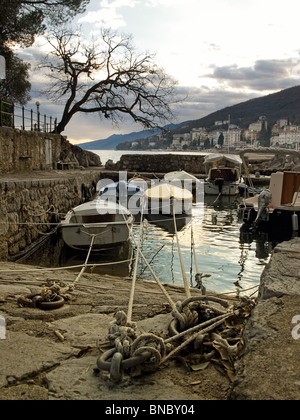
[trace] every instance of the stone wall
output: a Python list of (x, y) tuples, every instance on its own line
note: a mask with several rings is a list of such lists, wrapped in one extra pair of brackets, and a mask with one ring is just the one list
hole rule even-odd
[(111, 170), (123, 171), (164, 173), (169, 172), (183, 170), (190, 173), (201, 174), (205, 173), (204, 163), (204, 156), (199, 155), (177, 154), (163, 154), (151, 155), (143, 154), (129, 155), (123, 154), (120, 161), (115, 164), (109, 160), (106, 164), (106, 169)]
[(100, 166), (101, 162), (99, 156), (71, 144), (63, 136), (56, 134), (50, 134), (32, 131), (26, 131), (5, 127), (0, 127), (0, 173), (20, 172), (37, 170), (56, 169), (58, 162), (71, 163), (74, 167), (79, 166), (87, 167), (90, 166)]
[[(26, 170), (44, 170), (52, 167), (52, 161), (58, 161), (61, 151), (61, 142), (60, 135), (53, 135), (37, 132), (19, 130), (6, 127), (0, 127), (0, 173), (17, 172), (22, 172)], [(51, 150), (51, 161), (48, 162), (46, 158), (46, 142)]]
[(50, 223), (56, 223), (59, 217), (65, 215), (68, 210), (84, 201), (89, 200), (95, 192), (96, 185), (100, 178), (100, 172), (88, 170), (83, 172), (76, 171), (76, 175), (71, 176), (68, 171), (64, 171), (64, 174), (68, 173), (69, 176), (54, 176), (50, 179), (40, 179), (36, 178), (5, 181), (0, 182), (0, 259), (4, 260), (12, 258), (31, 244), (40, 236), (56, 227)]

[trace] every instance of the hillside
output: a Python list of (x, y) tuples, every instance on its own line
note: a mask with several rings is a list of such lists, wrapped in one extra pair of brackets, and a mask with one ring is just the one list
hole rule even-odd
[[(78, 144), (79, 147), (86, 150), (115, 150), (116, 146), (122, 143), (129, 142), (149, 137), (159, 133), (161, 131), (158, 129), (151, 130), (144, 130), (137, 132), (133, 132), (128, 134), (120, 135), (113, 135), (105, 139), (99, 140)], [(163, 127), (167, 130), (173, 130), (180, 127), (184, 124), (191, 122), (190, 121), (182, 123), (176, 125), (172, 124)]]
[[(293, 122), (300, 123), (300, 86), (296, 86), (276, 93), (243, 102), (220, 110), (200, 119), (191, 121), (187, 121), (177, 125), (169, 125), (164, 128), (171, 130), (175, 133), (181, 133), (190, 132), (193, 128), (204, 127), (208, 128), (214, 126), (214, 121), (223, 121), (228, 120), (229, 114), (231, 123), (235, 124), (243, 128), (248, 128), (249, 124), (256, 121), (261, 116), (266, 116), (270, 125), (280, 118), (288, 118)], [(113, 135), (106, 139), (102, 140), (98, 140), (77, 145), (83, 149), (87, 150), (114, 150), (118, 144), (137, 140), (151, 136), (158, 132), (158, 130), (142, 130), (144, 131), (130, 133), (125, 135)]]
[(269, 123), (274, 123), (280, 118), (288, 118), (295, 123), (300, 122), (300, 86), (289, 88), (279, 92), (258, 98), (249, 100), (220, 110), (198, 120), (194, 120), (184, 125), (184, 127), (175, 130), (174, 133), (190, 132), (193, 128), (204, 127), (209, 127), (213, 126), (215, 121), (223, 121), (228, 120), (229, 114), (231, 123), (235, 124), (243, 128), (248, 128), (249, 124), (256, 121), (261, 116), (266, 116)]

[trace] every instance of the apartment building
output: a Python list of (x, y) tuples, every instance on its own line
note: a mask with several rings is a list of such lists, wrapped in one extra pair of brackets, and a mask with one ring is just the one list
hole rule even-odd
[(276, 147), (283, 147), (292, 148), (298, 150), (299, 150), (300, 140), (300, 131), (292, 130), (285, 130), (281, 132), (276, 136), (271, 137), (271, 146)]

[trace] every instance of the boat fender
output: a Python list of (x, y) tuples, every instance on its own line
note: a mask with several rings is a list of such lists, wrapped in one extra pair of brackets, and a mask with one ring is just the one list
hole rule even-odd
[(293, 231), (298, 231), (299, 229), (298, 215), (294, 212), (294, 214), (292, 216), (292, 225)]

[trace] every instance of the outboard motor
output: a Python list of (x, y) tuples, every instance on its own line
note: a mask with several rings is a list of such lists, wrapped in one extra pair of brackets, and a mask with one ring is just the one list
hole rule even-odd
[(219, 194), (223, 193), (222, 192), (222, 190), (224, 183), (224, 179), (222, 178), (216, 178), (214, 181), (215, 185), (217, 185), (219, 190)]
[(249, 189), (247, 185), (245, 184), (239, 184), (238, 187), (238, 192), (240, 197), (247, 198), (249, 197)]
[(265, 221), (269, 219), (269, 209), (272, 199), (272, 195), (271, 191), (268, 189), (263, 191), (259, 194), (258, 201), (258, 211), (257, 216), (254, 222), (254, 225), (258, 224), (260, 220), (264, 220)]

